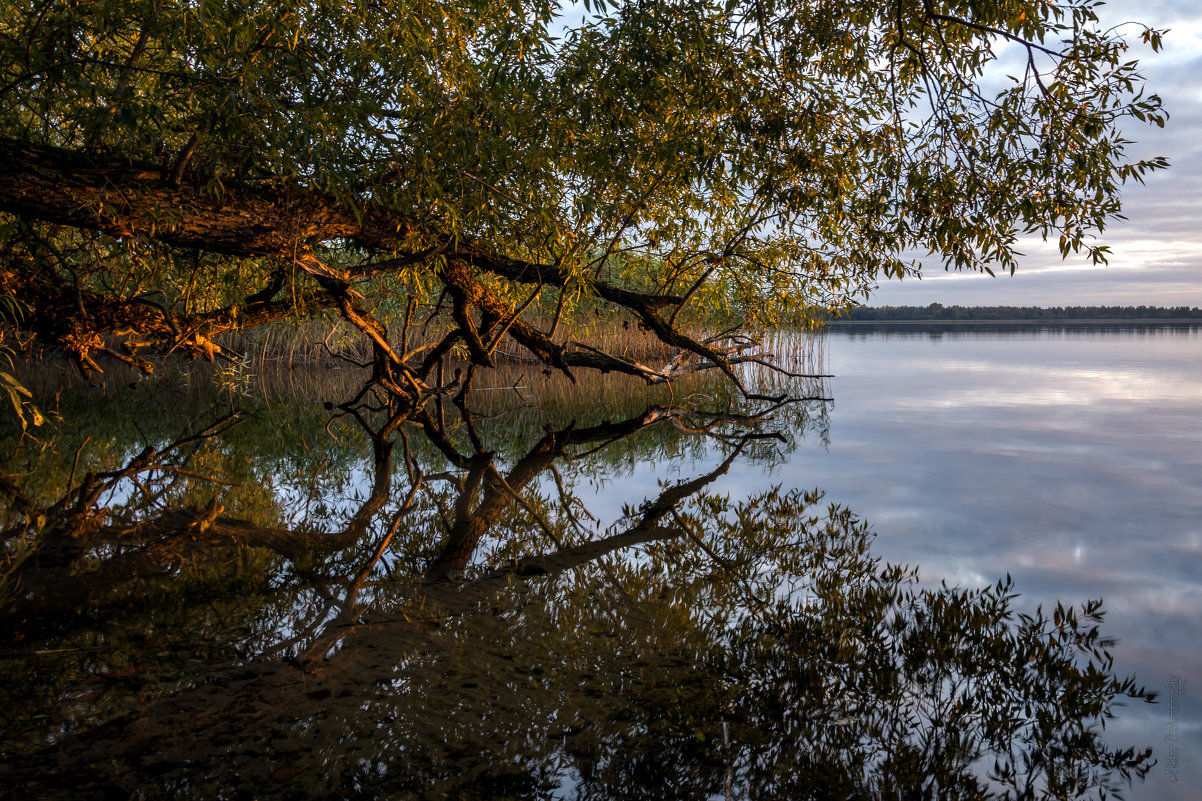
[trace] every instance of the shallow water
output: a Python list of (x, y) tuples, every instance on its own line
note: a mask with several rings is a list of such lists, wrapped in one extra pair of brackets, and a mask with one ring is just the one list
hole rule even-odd
[[(1192, 798), (1198, 785), (1202, 468), (1202, 329), (1180, 328), (832, 331), (818, 350), (831, 378), (802, 388), (834, 401), (791, 405), (757, 422), (728, 419), (744, 409), (721, 385), (702, 379), (672, 395), (608, 381), (583, 388), (538, 386), (538, 377), (499, 376), (473, 403), (476, 444), (453, 411), (397, 426), (381, 439), (346, 416), (331, 423), (321, 401), (345, 388), (317, 380), (288, 382), (287, 391), (163, 381), (64, 391), (60, 427), (4, 464), (23, 496), (4, 507), (8, 556), (0, 663), (5, 688), (0, 779), (17, 797), (346, 797), (425, 798), (795, 797), (820, 791), (850, 798), (985, 779), (992, 757), (1055, 753), (1055, 740), (1089, 724), (1106, 692), (1080, 669), (1089, 658), (1053, 627), (1024, 622), (1017, 614), (1105, 599), (1102, 637), (1116, 637), (1114, 672), (1163, 693), (1156, 705), (1129, 699), (1105, 728), (1110, 747), (1153, 747), (1159, 762), (1131, 798)], [(1078, 798), (1110, 776), (1079, 754), (1056, 763)], [(1055, 735), (1034, 735), (1031, 704), (1058, 722)], [(999, 733), (992, 720), (1036, 739), (1034, 751)], [(205, 438), (197, 430), (232, 413)], [(916, 580), (886, 562), (917, 567)], [(1009, 573), (1014, 584), (982, 593)]]

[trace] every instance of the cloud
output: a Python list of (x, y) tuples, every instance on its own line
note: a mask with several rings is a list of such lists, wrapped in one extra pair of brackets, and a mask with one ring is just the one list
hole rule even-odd
[(1202, 283), (1198, 279), (1202, 259), (1196, 259), (1192, 264), (1136, 268), (1100, 267), (1034, 270), (1021, 270), (1013, 276), (1001, 275), (930, 273), (921, 281), (890, 282), (881, 286), (870, 298), (869, 305), (927, 305), (936, 301), (947, 305), (1004, 305), (1037, 306), (1104, 305), (1202, 306)]
[(1145, 184), (1132, 183), (1123, 188), (1124, 221), (1113, 221), (1097, 240), (1111, 247), (1110, 267), (1093, 267), (1080, 258), (1061, 259), (1053, 243), (1026, 241), (1019, 248), (1025, 255), (1015, 276), (944, 273), (934, 258), (922, 281), (889, 282), (881, 286), (867, 302), (871, 305), (926, 305), (935, 301), (948, 305), (1202, 305), (1202, 158), (1202, 7), (1194, 0), (1117, 0), (1102, 8), (1104, 23), (1114, 25), (1134, 20), (1158, 29), (1169, 29), (1162, 52), (1155, 53), (1140, 43), (1133, 27), (1127, 32), (1135, 39), (1131, 56), (1139, 59), (1150, 91), (1162, 96), (1171, 118), (1164, 129), (1133, 123), (1125, 128), (1126, 137), (1134, 141), (1127, 151), (1132, 158), (1168, 157), (1170, 169), (1149, 175)]

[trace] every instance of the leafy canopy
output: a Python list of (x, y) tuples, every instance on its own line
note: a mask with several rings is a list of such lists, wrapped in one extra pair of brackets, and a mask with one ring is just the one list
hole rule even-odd
[[(882, 279), (917, 271), (909, 256), (929, 252), (950, 269), (1014, 270), (1021, 235), (1059, 238), (1061, 251), (1105, 259), (1091, 236), (1120, 213), (1120, 184), (1166, 164), (1163, 159), (1132, 160), (1125, 154), (1127, 118), (1164, 125), (1161, 101), (1145, 91), (1123, 29), (1104, 29), (1094, 0), (755, 0), (649, 0), (567, 6), (547, 0), (354, 0), (59, 2), (3, 0), (0, 13), (0, 141), (9, 157), (30, 146), (59, 149), (18, 174), (28, 181), (48, 164), (86, 157), (96, 172), (139, 164), (138, 183), (125, 171), (118, 196), (75, 187), (56, 201), (49, 189), (0, 192), (0, 207), (22, 220), (49, 220), (159, 246), (148, 269), (171, 306), (188, 290), (172, 246), (220, 252), (236, 260), (237, 279), (209, 305), (234, 304), (261, 286), (245, 276), (270, 273), (269, 259), (313, 250), (342, 265), (364, 264), (382, 287), (392, 273), (437, 291), (446, 263), (465, 258), (506, 299), (518, 268), (497, 269), (496, 257), (548, 268), (515, 280), (573, 293), (611, 285), (766, 322), (802, 310), (842, 308)], [(244, 213), (279, 234), (271, 247), (213, 224), (212, 243), (180, 233), (203, 201), (230, 209), (251, 199), (296, 203), (283, 223), (256, 207)], [(94, 275), (97, 252), (117, 272), (139, 270), (100, 243), (72, 260), (72, 270)], [(177, 194), (146, 206), (127, 199), (156, 181)], [(1137, 26), (1131, 31), (1156, 50), (1162, 34)]]

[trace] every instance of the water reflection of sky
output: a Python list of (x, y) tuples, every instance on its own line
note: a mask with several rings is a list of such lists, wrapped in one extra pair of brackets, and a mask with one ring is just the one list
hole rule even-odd
[[(773, 483), (826, 490), (829, 501), (841, 503), (871, 521), (878, 535), (876, 553), (887, 561), (918, 565), (927, 581), (982, 586), (1012, 573), (1025, 606), (1103, 598), (1109, 612), (1103, 632), (1119, 638), (1115, 668), (1151, 687), (1163, 689), (1174, 674), (1187, 679), (1180, 722), (1178, 782), (1168, 781), (1168, 703), (1135, 707), (1109, 726), (1115, 741), (1155, 746), (1161, 765), (1133, 798), (1195, 798), (1202, 783), (1202, 532), (1202, 329), (1153, 331), (970, 333), (949, 336), (829, 334), (826, 369), (834, 374), (829, 446), (805, 440), (785, 465), (768, 477), (753, 464), (737, 463), (718, 487), (739, 497)], [(650, 495), (655, 482), (690, 470), (680, 464), (646, 468), (613, 478), (599, 493), (603, 505)]]
[[(1080, 333), (1048, 331), (1038, 336), (989, 333), (939, 337), (829, 335), (827, 368), (835, 374), (829, 448), (804, 447), (792, 456), (785, 481), (820, 486), (875, 524), (878, 552), (884, 559), (919, 564), (926, 579), (977, 585), (1011, 572), (1027, 604), (1104, 598), (1109, 612), (1106, 629), (1120, 640), (1116, 667), (1153, 687), (1163, 687), (1174, 673), (1188, 680), (1183, 706), (1178, 783), (1171, 783), (1162, 769), (1134, 794), (1138, 798), (1193, 798), (1202, 782), (1202, 735), (1198, 699), (1202, 684), (1202, 330), (1166, 329), (1149, 333)], [(1137, 709), (1113, 726), (1114, 737), (1153, 744), (1166, 765), (1167, 704)]]

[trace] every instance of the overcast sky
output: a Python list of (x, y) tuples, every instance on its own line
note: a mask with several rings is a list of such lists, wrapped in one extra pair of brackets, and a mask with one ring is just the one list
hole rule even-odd
[(1131, 26), (1134, 56), (1139, 59), (1150, 90), (1161, 96), (1171, 116), (1165, 130), (1143, 126), (1130, 129), (1127, 137), (1138, 142), (1129, 152), (1138, 157), (1164, 155), (1172, 166), (1148, 178), (1146, 185), (1130, 184), (1122, 192), (1126, 222), (1112, 223), (1099, 241), (1112, 247), (1109, 266), (1093, 267), (1083, 258), (1061, 260), (1055, 246), (1036, 241), (1021, 249), (1027, 254), (1015, 276), (947, 273), (936, 263), (926, 270), (923, 279), (884, 283), (868, 301), (868, 305), (926, 305), (933, 302), (966, 305), (1184, 305), (1202, 307), (1202, 4), (1195, 0), (1111, 0), (1108, 21), (1135, 20), (1169, 32), (1159, 53), (1139, 44), (1137, 26)]

